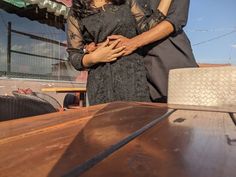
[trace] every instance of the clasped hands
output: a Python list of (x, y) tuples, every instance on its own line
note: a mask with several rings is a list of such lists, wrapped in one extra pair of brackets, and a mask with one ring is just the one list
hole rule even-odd
[(111, 35), (113, 36), (109, 36), (105, 42), (100, 43), (96, 44), (93, 42), (85, 46), (86, 51), (89, 53), (93, 53), (100, 56), (103, 56), (104, 60), (107, 60), (105, 61), (100, 61), (103, 62), (109, 62), (114, 61), (118, 58), (122, 56), (126, 56), (132, 53), (138, 48), (134, 39), (130, 39), (125, 37), (121, 35)]

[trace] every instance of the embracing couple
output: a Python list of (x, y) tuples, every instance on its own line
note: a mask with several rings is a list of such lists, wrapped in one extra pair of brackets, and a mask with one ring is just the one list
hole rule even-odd
[(168, 73), (170, 69), (190, 67), (198, 67), (193, 55), (190, 43), (183, 29), (187, 21), (189, 5), (189, 0), (92, 0), (73, 0), (73, 4), (68, 19), (68, 29), (67, 31), (69, 60), (76, 70), (88, 70), (87, 91), (90, 106), (91, 105), (116, 101), (141, 101), (166, 102), (167, 96)]

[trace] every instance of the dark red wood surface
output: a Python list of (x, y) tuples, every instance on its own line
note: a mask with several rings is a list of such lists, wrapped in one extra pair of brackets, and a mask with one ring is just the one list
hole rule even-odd
[(175, 176), (182, 177), (235, 177), (236, 171), (236, 128), (232, 117), (233, 114), (229, 114), (227, 109), (213, 108), (202, 108), (192, 107), (199, 111), (190, 111), (191, 107), (182, 107), (178, 105), (179, 109), (188, 109), (186, 110), (177, 110), (172, 114), (137, 136), (125, 145), (111, 153), (108, 157), (91, 165), (91, 159), (98, 157), (101, 152), (105, 152), (110, 150), (121, 141), (134, 135), (137, 131), (141, 130), (151, 123), (154, 122), (171, 110), (165, 104), (115, 102), (86, 108), (75, 109), (68, 111), (9, 121), (0, 123), (0, 177), (58, 177), (67, 174), (76, 167), (81, 169), (85, 164), (87, 167), (80, 176), (87, 177), (171, 177)]
[(161, 122), (131, 142), (121, 149), (117, 151), (103, 161), (84, 173), (81, 177), (104, 177), (106, 176), (119, 177), (175, 177), (173, 176), (184, 177), (236, 177), (236, 128), (229, 114), (213, 112), (180, 110), (175, 112), (167, 119)]
[(28, 176), (33, 177), (60, 176), (66, 173), (75, 167), (82, 164), (87, 160), (98, 154), (142, 127), (156, 118), (165, 114), (168, 110), (167, 106), (145, 105), (134, 103), (127, 103), (119, 102), (115, 103), (107, 104), (76, 110), (62, 112), (34, 117), (8, 121), (0, 123), (0, 176), (9, 177), (13, 176), (24, 177)]

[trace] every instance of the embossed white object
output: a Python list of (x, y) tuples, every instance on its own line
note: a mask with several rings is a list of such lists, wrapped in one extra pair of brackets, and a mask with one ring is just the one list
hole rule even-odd
[(227, 106), (236, 105), (236, 66), (228, 66), (226, 67), (218, 67), (196, 68), (191, 68), (177, 69), (171, 70), (169, 74), (168, 89), (168, 103), (171, 104), (195, 105), (202, 106)]

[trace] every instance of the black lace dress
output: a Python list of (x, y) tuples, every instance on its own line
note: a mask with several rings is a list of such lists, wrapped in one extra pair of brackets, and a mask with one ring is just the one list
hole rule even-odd
[[(68, 47), (69, 59), (72, 65), (78, 70), (84, 70), (81, 61), (84, 55), (83, 51), (84, 45), (92, 42), (99, 43), (105, 41), (108, 36), (114, 34), (122, 35), (126, 37), (131, 38), (137, 35), (137, 26), (144, 31), (163, 20), (164, 18), (163, 14), (157, 11), (147, 18), (146, 18), (144, 13), (139, 7), (134, 0), (128, 1), (124, 4), (119, 6), (110, 4), (106, 5), (98, 11), (80, 20), (70, 15), (68, 19)], [(110, 102), (115, 101), (150, 101), (146, 75), (146, 70), (144, 64), (143, 57), (136, 52), (132, 53), (134, 54), (120, 58), (116, 61), (111, 63), (102, 63), (95, 65), (88, 69), (87, 91), (90, 105)]]

